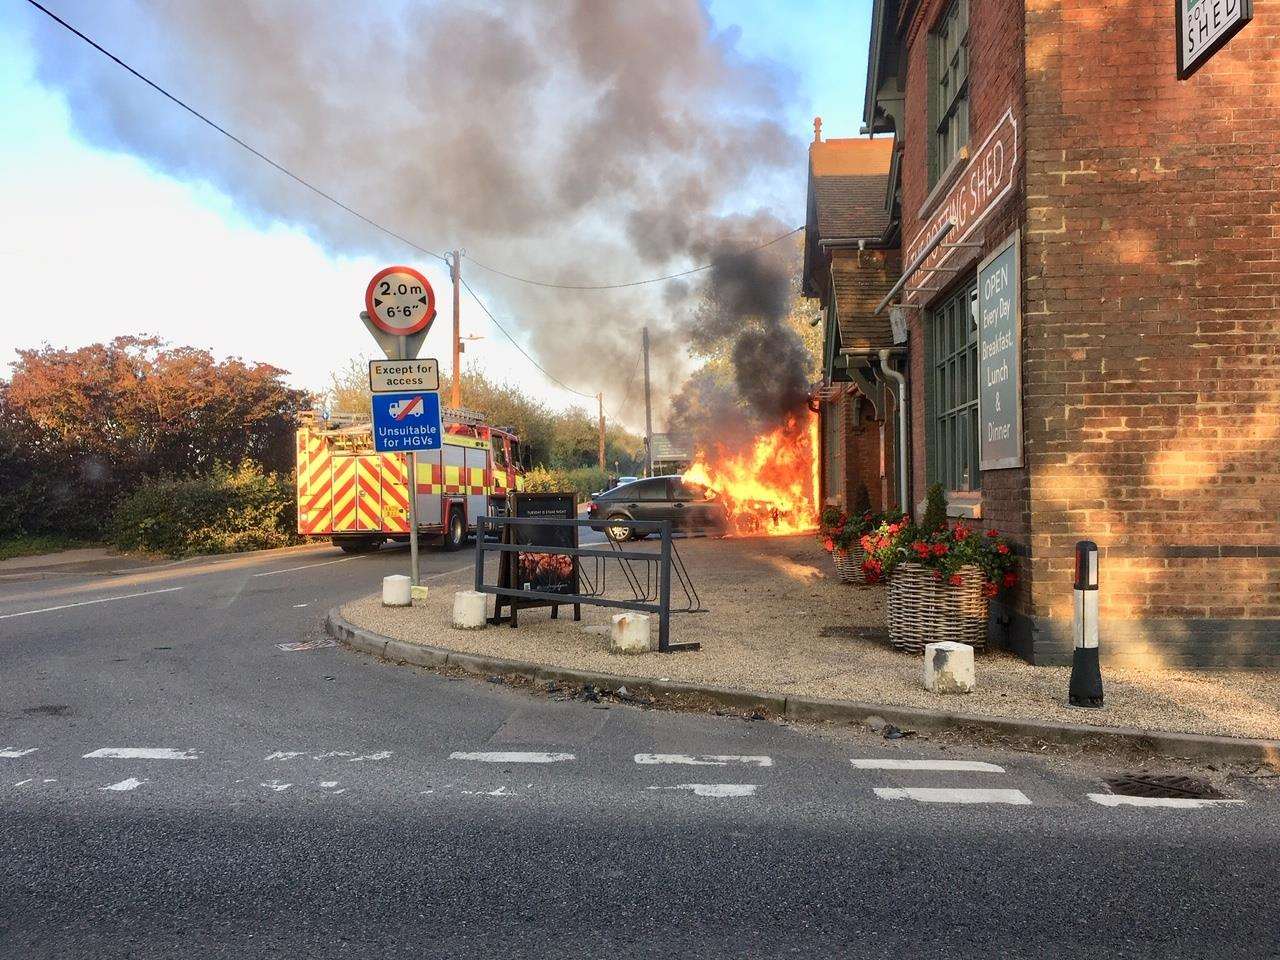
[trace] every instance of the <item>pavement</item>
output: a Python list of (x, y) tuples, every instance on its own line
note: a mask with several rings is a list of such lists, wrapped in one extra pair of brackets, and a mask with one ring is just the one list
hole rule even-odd
[[(0, 583), (0, 957), (672, 956), (1015, 957), (1275, 956), (1280, 926), (1274, 903), (1279, 789), (1274, 778), (1209, 774), (1232, 802), (1195, 806), (1116, 806), (1101, 779), (1119, 771), (1100, 758), (1067, 759), (767, 721), (532, 695), (520, 688), (394, 666), (332, 645), (321, 625), (326, 609), (368, 593), (384, 575), (408, 566), (403, 548), (352, 558), (323, 545), (132, 570)], [(424, 551), (424, 575), (435, 578), (468, 564), (470, 555)]]

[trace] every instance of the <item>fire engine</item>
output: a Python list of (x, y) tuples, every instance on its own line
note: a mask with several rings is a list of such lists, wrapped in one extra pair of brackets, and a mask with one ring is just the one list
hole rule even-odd
[[(373, 552), (386, 540), (407, 541), (409, 532), (408, 473), (404, 454), (374, 452), (370, 424), (363, 418), (339, 414), (327, 419), (305, 412), (296, 434), (297, 532), (306, 537), (328, 537), (346, 553)], [(458, 549), (475, 530), (477, 517), (504, 512), (507, 491), (524, 489), (519, 440), (511, 431), (488, 426), (481, 415), (446, 407), (442, 412), (444, 431), (441, 450), (417, 453), (417, 504), (419, 533), (441, 537), (446, 548)]]

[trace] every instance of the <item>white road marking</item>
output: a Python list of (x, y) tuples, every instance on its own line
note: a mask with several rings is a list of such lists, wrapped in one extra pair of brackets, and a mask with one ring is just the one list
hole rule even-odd
[(492, 791), (477, 791), (465, 790), (461, 791), (464, 795), (479, 796), (508, 797), (513, 797), (519, 795), (510, 791), (504, 786), (500, 786)]
[(289, 760), (304, 755), (304, 751), (276, 751), (264, 758), (263, 762), (279, 760)]
[(148, 781), (144, 779), (133, 778), (131, 777), (114, 784), (109, 785), (98, 788), (101, 791), (107, 791), (120, 792), (131, 791)]
[(1145, 797), (1090, 793), (1087, 798), (1098, 804), (1109, 807), (1115, 807), (1123, 805), (1141, 807), (1196, 809), (1223, 805), (1240, 804), (1245, 801), (1239, 799), (1177, 798)]
[(357, 755), (352, 751), (331, 751), (312, 756), (313, 760), (324, 760), (342, 758), (353, 758)]
[(32, 782), (34, 778), (29, 778), (14, 783), (14, 787), (20, 787)]
[(42, 783), (54, 783), (58, 782), (56, 778), (44, 778)]
[(648, 790), (680, 790), (689, 791), (700, 797), (719, 798), (744, 797), (754, 796), (758, 786), (754, 784), (713, 784), (691, 783), (671, 786), (650, 786)]
[(267, 788), (277, 792), (283, 792), (291, 787), (293, 783), (286, 783), (277, 779), (260, 783), (261, 787)]
[(929, 788), (925, 787), (878, 787), (873, 790), (879, 798), (889, 800), (905, 799), (928, 803), (946, 803), (969, 804), (991, 803), (1019, 805), (1028, 805), (1032, 802), (1020, 790), (1010, 789)]
[(63, 610), (81, 606), (104, 603), (178, 591), (186, 588), (182, 586), (173, 587), (83, 601), (15, 613), (0, 615), (0, 620)]
[(851, 763), (855, 768), (870, 770), (916, 770), (939, 771), (962, 771), (1004, 773), (1004, 768), (991, 763), (976, 761), (937, 759), (904, 759), (873, 758), (869, 759), (851, 759)]
[(635, 764), (646, 765), (668, 764), (675, 765), (710, 766), (725, 766), (732, 763), (762, 767), (769, 767), (773, 765), (771, 757), (759, 755), (701, 755), (665, 754), (635, 754), (634, 759)]
[(576, 760), (576, 755), (569, 753), (531, 752), (455, 752), (450, 755), (450, 760), (461, 760), (494, 763), (531, 763), (542, 764)]
[(270, 576), (303, 570), (328, 565), (348, 562), (352, 560), (365, 559), (362, 557), (345, 557), (333, 560), (314, 563), (277, 570), (263, 572), (250, 575), (254, 578)]
[(376, 761), (386, 759), (392, 756), (393, 752), (388, 750), (384, 750), (370, 754), (350, 757), (347, 762), (372, 761)]
[(337, 781), (322, 781), (317, 783), (321, 788), (330, 789), (337, 787), (339, 782)]
[(35, 752), (40, 748), (19, 748), (9, 747), (0, 749), (0, 758), (18, 758)]
[(181, 750), (170, 748), (105, 747), (83, 755), (84, 759), (108, 758), (117, 759), (178, 760), (188, 760), (199, 759), (193, 749)]
[(310, 605), (307, 603), (296, 604), (292, 605), (293, 610), (294, 609), (304, 608)]
[(275, 645), (283, 652), (304, 652), (316, 649), (331, 647), (336, 646), (336, 641), (329, 639), (318, 639), (309, 641), (279, 643)]

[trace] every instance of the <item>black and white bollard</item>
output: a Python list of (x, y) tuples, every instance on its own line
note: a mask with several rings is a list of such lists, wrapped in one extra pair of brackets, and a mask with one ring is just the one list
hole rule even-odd
[(1091, 541), (1078, 541), (1075, 550), (1074, 619), (1073, 627), (1074, 647), (1072, 670), (1069, 685), (1069, 705), (1097, 709), (1103, 706), (1103, 690), (1099, 661), (1099, 597), (1098, 546)]

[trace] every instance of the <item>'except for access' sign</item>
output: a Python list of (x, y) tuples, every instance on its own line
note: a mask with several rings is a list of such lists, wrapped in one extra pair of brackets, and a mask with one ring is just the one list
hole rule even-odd
[(411, 359), (409, 360), (374, 360), (369, 362), (369, 379), (371, 392), (378, 393), (416, 391), (437, 391), (439, 387), (438, 361), (434, 359)]
[(375, 452), (409, 452), (440, 449), (442, 442), (442, 427), (439, 394), (431, 391), (374, 394), (371, 399), (372, 409), (372, 430)]
[(419, 271), (407, 266), (390, 266), (376, 273), (368, 285), (365, 298), (366, 310), (371, 322), (380, 330), (389, 335), (406, 337), (425, 331), (429, 328), (436, 315), (434, 292), (429, 282)]

